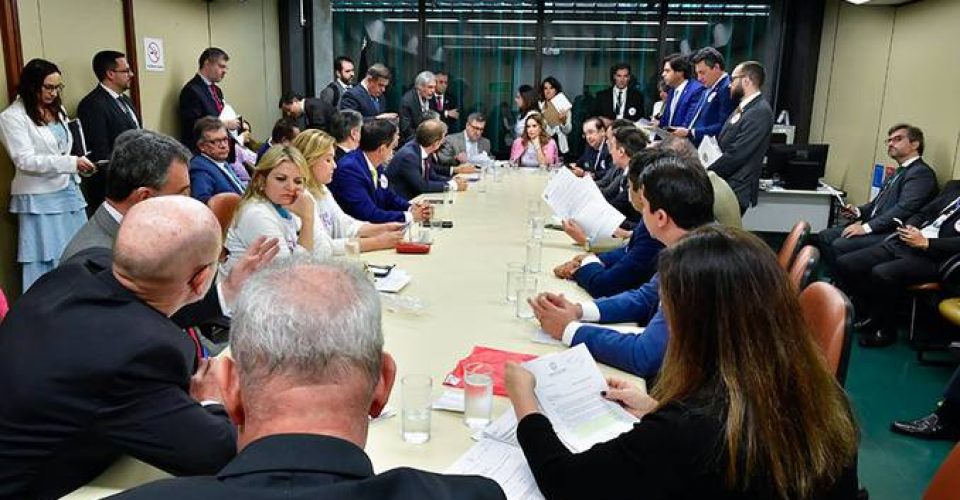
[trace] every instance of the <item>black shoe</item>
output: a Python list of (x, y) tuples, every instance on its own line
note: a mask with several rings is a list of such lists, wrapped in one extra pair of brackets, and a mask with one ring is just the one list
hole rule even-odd
[(896, 421), (890, 424), (893, 432), (917, 438), (935, 440), (946, 440), (955, 441), (960, 440), (960, 425), (944, 421), (936, 412), (919, 419), (908, 421)]
[(895, 343), (897, 338), (895, 334), (890, 333), (886, 333), (882, 330), (876, 330), (870, 333), (861, 334), (859, 340), (859, 344), (861, 347), (870, 348), (885, 347)]

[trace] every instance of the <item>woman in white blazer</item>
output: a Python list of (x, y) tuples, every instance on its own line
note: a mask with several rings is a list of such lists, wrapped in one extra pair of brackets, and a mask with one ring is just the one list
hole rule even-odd
[(61, 102), (61, 94), (64, 87), (60, 71), (54, 63), (40, 59), (33, 59), (26, 64), (21, 73), (17, 99), (0, 114), (0, 138), (15, 167), (15, 174), (11, 187), (10, 212), (18, 214), (19, 222), (18, 260), (22, 265), (23, 292), (27, 290), (34, 281), (57, 265), (63, 249), (86, 220), (84, 199), (80, 191), (78, 173), (92, 173), (96, 166), (85, 157), (70, 155), (73, 139), (67, 125), (68, 118)]
[[(568, 135), (572, 130), (572, 114), (570, 109), (560, 112), (558, 110), (560, 118), (560, 123), (555, 125), (548, 124), (546, 131), (557, 143), (561, 156), (565, 155), (569, 152)], [(545, 111), (548, 106), (552, 106), (551, 102), (559, 95), (563, 95), (561, 83), (554, 76), (549, 76), (541, 82), (540, 92), (543, 100), (540, 103), (541, 111)]]

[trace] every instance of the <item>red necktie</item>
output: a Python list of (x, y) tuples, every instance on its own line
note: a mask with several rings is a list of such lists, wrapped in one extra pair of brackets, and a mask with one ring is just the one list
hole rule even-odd
[(443, 95), (438, 95), (438, 111), (443, 112)]
[(220, 96), (217, 90), (217, 86), (214, 84), (210, 84), (209, 88), (215, 103), (218, 113), (222, 112), (223, 108), (223, 104), (220, 98)]

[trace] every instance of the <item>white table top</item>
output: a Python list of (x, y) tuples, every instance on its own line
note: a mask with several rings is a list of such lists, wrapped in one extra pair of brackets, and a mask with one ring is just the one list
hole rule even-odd
[[(514, 317), (513, 306), (504, 301), (506, 262), (524, 262), (526, 240), (529, 234), (527, 222), (527, 200), (538, 199), (548, 178), (530, 170), (503, 176), (500, 183), (488, 182), (487, 193), (479, 193), (474, 183), (467, 192), (456, 193), (443, 218), (455, 221), (452, 229), (433, 229), (434, 245), (428, 255), (400, 255), (391, 250), (364, 254), (365, 261), (375, 264), (396, 264), (411, 274), (414, 280), (398, 295), (418, 297), (427, 305), (420, 315), (383, 311), (385, 348), (398, 362), (398, 377), (388, 407), (400, 412), (400, 377), (413, 373), (429, 374), (434, 379), (434, 398), (442, 392), (444, 376), (477, 345), (538, 355), (554, 352), (561, 348), (531, 342), (530, 337), (538, 327), (534, 320), (520, 320)], [(378, 472), (406, 465), (441, 473), (473, 444), (469, 430), (462, 422), (462, 414), (439, 411), (432, 411), (431, 441), (421, 445), (408, 444), (400, 438), (400, 415), (371, 424), (366, 450)], [(97, 498), (167, 475), (134, 459), (123, 459), (87, 486), (66, 497), (73, 499)], [(561, 292), (575, 300), (586, 300), (590, 297), (574, 283), (553, 277), (551, 269), (580, 251), (564, 233), (546, 229), (544, 238), (542, 264), (538, 287), (542, 291)], [(508, 406), (507, 398), (494, 396), (494, 417)], [(604, 374), (636, 379), (612, 368), (599, 365)]]

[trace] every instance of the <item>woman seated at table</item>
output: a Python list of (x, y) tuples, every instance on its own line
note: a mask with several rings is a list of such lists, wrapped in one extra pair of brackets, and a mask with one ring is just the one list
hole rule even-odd
[(659, 258), (660, 298), (671, 332), (663, 368), (651, 395), (620, 380), (610, 379), (603, 395), (642, 419), (629, 432), (575, 455), (560, 442), (546, 417), (537, 412), (534, 375), (514, 363), (507, 366), (506, 385), (519, 422), (517, 436), (541, 492), (547, 499), (570, 498), (739, 498), (856, 498), (856, 467), (858, 432), (846, 397), (829, 370), (801, 315), (796, 291), (778, 265), (774, 254), (761, 240), (741, 230), (708, 225), (690, 233), (673, 247), (662, 251)]
[(557, 146), (554, 140), (550, 138), (546, 130), (542, 115), (538, 113), (532, 113), (526, 118), (525, 131), (522, 136), (516, 138), (511, 147), (510, 162), (518, 164), (522, 167), (536, 168), (542, 165), (553, 165), (559, 162)]
[(238, 206), (226, 235), (225, 246), (229, 253), (228, 261), (219, 269), (223, 276), (227, 274), (234, 263), (258, 237), (278, 238), (280, 243), (277, 258), (297, 253), (313, 251), (315, 202), (310, 192), (305, 189), (308, 175), (308, 166), (302, 154), (293, 146), (272, 146), (262, 156), (254, 171), (247, 189)]
[(314, 255), (322, 258), (345, 254), (347, 244), (351, 238), (358, 238), (359, 251), (368, 251), (393, 248), (402, 240), (404, 224), (395, 222), (375, 224), (360, 221), (344, 213), (325, 185), (331, 182), (336, 165), (334, 158), (336, 142), (334, 138), (323, 131), (312, 129), (301, 132), (292, 143), (303, 155), (308, 165), (306, 186), (315, 199), (314, 232)]

